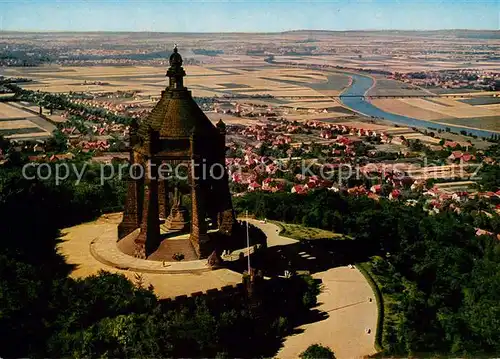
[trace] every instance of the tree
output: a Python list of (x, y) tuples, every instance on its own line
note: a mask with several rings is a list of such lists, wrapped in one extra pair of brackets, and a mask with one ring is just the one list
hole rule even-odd
[(60, 153), (67, 151), (68, 147), (67, 146), (67, 140), (68, 142), (67, 136), (59, 129), (57, 129), (53, 131), (52, 137), (48, 140), (47, 145), (49, 150)]
[(5, 139), (4, 136), (0, 136), (0, 149), (3, 153), (7, 152), (10, 148), (10, 141)]
[(481, 168), (478, 174), (479, 179), (478, 182), (483, 190), (490, 191), (497, 191), (500, 187), (500, 166), (496, 165), (486, 165)]
[(318, 344), (314, 344), (310, 346), (298, 356), (301, 359), (335, 359), (335, 356), (333, 352), (330, 348)]

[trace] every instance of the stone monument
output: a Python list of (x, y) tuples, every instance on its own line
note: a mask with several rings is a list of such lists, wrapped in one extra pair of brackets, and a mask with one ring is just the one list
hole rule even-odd
[(185, 231), (189, 228), (188, 213), (187, 209), (182, 205), (182, 195), (179, 190), (177, 185), (174, 190), (174, 194), (173, 203), (170, 213), (166, 221), (166, 228), (169, 230)]
[[(169, 60), (170, 66), (167, 72), (170, 84), (162, 93), (159, 101), (147, 117), (141, 120), (138, 128), (131, 126), (130, 133), (130, 163), (140, 165), (148, 175), (138, 179), (135, 175), (128, 180), (126, 203), (122, 222), (118, 226), (119, 241), (139, 228), (138, 234), (134, 241), (134, 255), (139, 258), (146, 258), (156, 250), (162, 242), (160, 230), (160, 218), (170, 217), (171, 229), (187, 226), (187, 221), (180, 202), (169, 209), (168, 204), (169, 195), (172, 191), (167, 180), (159, 178), (159, 164), (168, 163), (173, 167), (182, 165), (188, 168), (188, 184), (190, 188), (191, 214), (189, 243), (193, 248), (198, 258), (206, 258), (215, 250), (222, 252), (224, 244), (231, 240), (234, 232), (237, 227), (229, 189), (227, 171), (225, 167), (225, 148), (226, 126), (221, 120), (216, 127), (207, 117), (197, 104), (183, 82), (186, 74), (182, 66), (183, 60), (176, 46)], [(217, 168), (217, 176), (203, 177), (202, 166)], [(216, 224), (215, 233), (208, 233), (207, 221)], [(169, 238), (165, 239), (167, 246)]]

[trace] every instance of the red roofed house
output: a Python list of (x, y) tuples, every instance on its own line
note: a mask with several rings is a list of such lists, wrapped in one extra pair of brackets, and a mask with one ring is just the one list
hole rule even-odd
[(256, 182), (251, 182), (248, 186), (248, 191), (254, 191), (259, 189), (260, 187), (261, 189), (261, 185)]
[(487, 235), (491, 235), (489, 236), (493, 235), (493, 233), (479, 228), (475, 228), (476, 230), (476, 236)]
[(390, 200), (394, 200), (399, 199), (401, 195), (401, 191), (400, 191), (396, 189), (394, 190), (389, 194), (389, 198)]
[(466, 154), (463, 154), (461, 159), (463, 160), (461, 161), (468, 162), (472, 160), (475, 160), (476, 158), (475, 156), (468, 153), (464, 153)]
[(302, 185), (296, 185), (292, 187), (291, 192), (292, 193), (303, 194), (307, 192), (307, 188), (306, 188)]
[(241, 183), (242, 181), (241, 175), (238, 173), (234, 173), (230, 176), (232, 177), (232, 181), (237, 183)]
[(458, 143), (453, 141), (445, 141), (445, 144), (444, 142), (443, 147), (454, 148), (458, 146)]
[(463, 154), (461, 151), (453, 151), (451, 155), (448, 158), (448, 159), (453, 161), (454, 160), (458, 160), (462, 158)]
[(379, 194), (381, 191), (382, 186), (379, 184), (375, 185), (373, 185), (370, 189), (370, 191), (376, 194)]

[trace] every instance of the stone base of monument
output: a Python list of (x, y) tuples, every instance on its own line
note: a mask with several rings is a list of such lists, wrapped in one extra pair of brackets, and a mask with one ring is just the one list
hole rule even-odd
[[(250, 248), (245, 248), (244, 245), (240, 249), (232, 251), (221, 256), (217, 254), (209, 260), (207, 259), (199, 259), (190, 251), (193, 251), (189, 238), (189, 233), (171, 233), (161, 242), (171, 246), (164, 251), (162, 247), (146, 259), (140, 259), (133, 256), (135, 245), (135, 240), (139, 234), (140, 229), (135, 230), (119, 241), (116, 226), (108, 230), (103, 231), (98, 237), (93, 239), (90, 244), (90, 252), (92, 256), (100, 262), (108, 266), (123, 270), (127, 270), (148, 273), (160, 273), (169, 274), (194, 273), (214, 270), (222, 264), (222, 268), (226, 268), (229, 262), (241, 261), (245, 257), (255, 251), (254, 245)], [(184, 260), (177, 261), (170, 256), (175, 252), (184, 254)], [(209, 235), (215, 235), (217, 231), (209, 231)], [(165, 260), (161, 260), (162, 256)]]
[[(204, 272), (214, 270), (208, 264), (207, 259), (197, 260), (189, 260), (186, 258), (181, 261), (175, 261), (171, 259), (167, 261), (135, 258), (121, 250), (128, 246), (130, 251), (133, 247), (133, 243), (139, 232), (139, 228), (121, 240), (117, 242), (117, 232), (115, 228), (113, 231), (106, 231), (96, 238), (90, 243), (90, 252), (93, 257), (100, 262), (106, 265), (118, 269), (146, 273), (172, 274), (193, 273)], [(186, 237), (183, 242), (187, 243), (188, 239)]]
[(172, 236), (165, 239), (161, 242), (157, 250), (146, 258), (150, 260), (172, 262), (176, 262), (175, 255), (177, 254), (181, 254), (185, 257), (181, 261), (190, 261), (199, 260), (194, 249), (189, 240), (189, 234), (181, 234)]

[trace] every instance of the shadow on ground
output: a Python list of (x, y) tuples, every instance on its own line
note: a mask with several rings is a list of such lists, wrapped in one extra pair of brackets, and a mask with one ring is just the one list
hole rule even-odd
[[(252, 255), (250, 259), (251, 267), (262, 271), (263, 275), (273, 280), (278, 276), (283, 276), (285, 271), (306, 272), (312, 274), (325, 271), (333, 268), (365, 261), (376, 253), (376, 249), (356, 240), (348, 239), (343, 240), (329, 239), (303, 240), (293, 244), (265, 248)], [(318, 322), (327, 319), (330, 312), (343, 309), (360, 303), (355, 303), (347, 306), (333, 308), (327, 311), (318, 311), (318, 305), (296, 317), (292, 324), (292, 329), (286, 333), (286, 336), (299, 334), (303, 332), (302, 325)], [(247, 258), (243, 258), (235, 262), (226, 263), (229, 269), (242, 273), (247, 270), (248, 266)], [(267, 343), (266, 352), (272, 356), (276, 354), (282, 345), (284, 337)]]
[[(377, 253), (375, 248), (371, 248), (365, 243), (354, 240), (317, 239), (313, 240), (306, 240), (287, 245), (270, 247), (256, 253), (251, 256), (251, 266), (262, 271), (265, 276), (273, 277), (279, 275), (283, 275), (285, 270), (294, 271), (306, 271), (312, 274), (333, 268), (366, 261), (370, 257)], [(247, 260), (244, 259), (239, 261), (227, 264), (227, 268), (241, 273), (247, 269), (248, 265)]]

